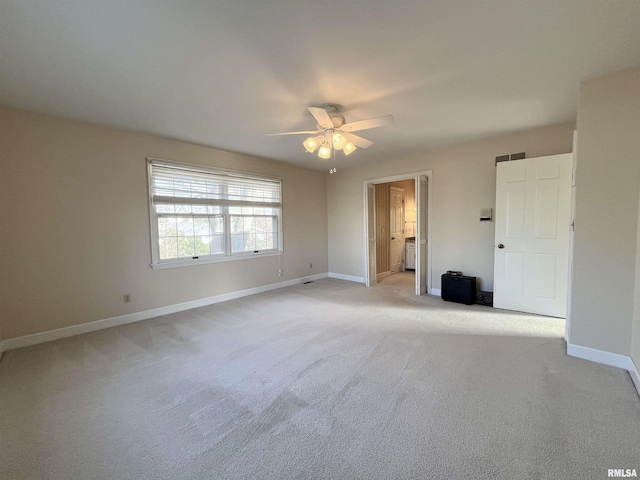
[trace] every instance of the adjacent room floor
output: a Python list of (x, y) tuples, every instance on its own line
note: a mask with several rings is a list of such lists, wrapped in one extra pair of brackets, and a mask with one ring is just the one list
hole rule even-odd
[(444, 302), (438, 297), (413, 295), (411, 274), (394, 275), (372, 288), (341, 280), (325, 279), (167, 316), (9, 352), (0, 361), (0, 479), (331, 479), (605, 479), (609, 468), (640, 468), (640, 400), (626, 371), (566, 356), (562, 320)]

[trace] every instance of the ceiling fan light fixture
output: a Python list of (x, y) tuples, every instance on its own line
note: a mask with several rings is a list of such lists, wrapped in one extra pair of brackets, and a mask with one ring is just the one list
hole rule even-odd
[[(333, 156), (335, 162), (335, 150), (342, 150), (346, 157), (356, 150), (356, 145), (361, 148), (367, 148), (374, 143), (351, 132), (353, 132), (385, 126), (394, 123), (393, 115), (386, 115), (353, 122), (347, 124), (343, 115), (338, 113), (336, 105), (327, 105), (323, 107), (306, 107), (317, 122), (316, 130), (295, 131), (267, 134), (271, 136), (282, 135), (312, 135), (302, 142), (306, 151), (310, 153), (316, 152), (321, 159), (329, 159)], [(336, 171), (334, 166), (332, 174)]]
[(344, 145), (343, 150), (343, 151), (346, 157), (347, 156), (351, 153), (356, 150), (356, 146), (351, 142), (349, 142)]
[(342, 150), (347, 143), (348, 141), (345, 136), (344, 136), (339, 133), (333, 133), (332, 137), (333, 145), (336, 150)]
[(318, 148), (319, 144), (317, 138), (313, 137), (308, 137), (303, 143), (304, 146), (307, 152), (312, 153)]
[(319, 148), (318, 155), (321, 158), (325, 159), (329, 159), (331, 155), (331, 149), (329, 146), (323, 145)]

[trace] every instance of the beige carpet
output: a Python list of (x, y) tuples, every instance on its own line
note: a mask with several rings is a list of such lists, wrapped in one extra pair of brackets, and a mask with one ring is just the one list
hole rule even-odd
[(579, 479), (605, 479), (609, 468), (640, 468), (640, 403), (627, 372), (565, 356), (562, 320), (443, 302), (440, 298), (412, 295), (412, 275), (393, 275), (374, 288), (338, 280), (328, 279), (6, 353), (0, 364), (0, 479)]

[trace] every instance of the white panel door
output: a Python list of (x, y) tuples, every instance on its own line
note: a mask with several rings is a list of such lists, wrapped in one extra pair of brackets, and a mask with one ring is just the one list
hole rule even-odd
[(572, 153), (500, 163), (497, 164), (494, 281), (494, 307), (564, 318), (566, 314), (571, 195)]
[(390, 243), (390, 271), (394, 274), (403, 270), (403, 259), (405, 246), (404, 229), (404, 190), (396, 187), (390, 187), (390, 232), (391, 236)]

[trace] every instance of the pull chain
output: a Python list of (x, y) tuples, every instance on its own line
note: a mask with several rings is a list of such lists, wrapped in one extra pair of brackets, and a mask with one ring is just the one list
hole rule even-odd
[(330, 174), (332, 174), (337, 172), (337, 170), (335, 166), (336, 162), (335, 161), (335, 152), (336, 150), (334, 145), (333, 144), (333, 134), (331, 137), (332, 161), (333, 166), (329, 171)]

